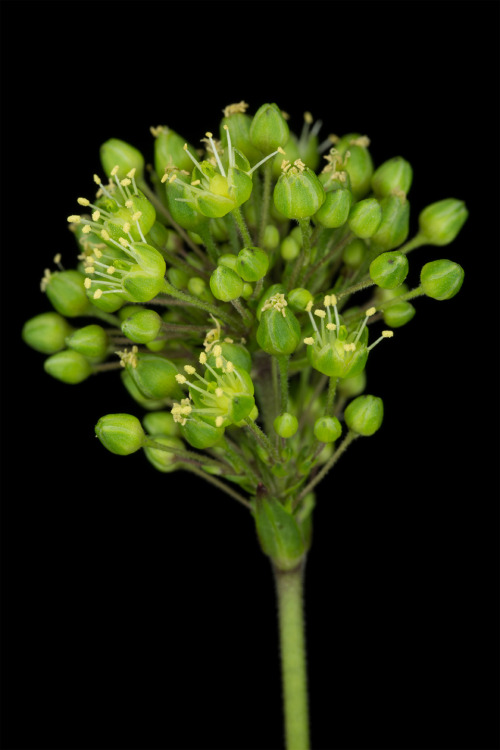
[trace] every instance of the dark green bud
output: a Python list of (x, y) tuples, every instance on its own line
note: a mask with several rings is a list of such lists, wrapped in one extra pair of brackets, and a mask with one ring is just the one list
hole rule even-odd
[(371, 235), (371, 245), (384, 250), (391, 250), (399, 246), (406, 240), (409, 230), (409, 220), (410, 208), (409, 203), (406, 199), (396, 195), (391, 195), (381, 200), (382, 216), (380, 224), (375, 234)]
[(261, 106), (255, 114), (252, 120), (249, 131), (250, 139), (255, 148), (265, 154), (275, 151), (279, 147), (284, 147), (289, 138), (289, 130), (288, 125), (277, 105), (268, 103)]
[(246, 282), (256, 282), (265, 276), (269, 267), (269, 259), (266, 252), (258, 247), (245, 247), (238, 253), (235, 272)]
[(380, 427), (383, 420), (383, 402), (381, 398), (370, 395), (362, 395), (354, 399), (346, 408), (344, 414), (345, 422), (350, 430), (362, 436), (372, 436)]
[(348, 223), (350, 229), (356, 236), (365, 239), (373, 236), (379, 227), (382, 220), (382, 208), (378, 200), (374, 198), (368, 198), (355, 203), (352, 207), (349, 214)]
[(86, 313), (90, 306), (90, 302), (88, 298), (84, 284), (85, 280), (85, 276), (77, 270), (67, 270), (50, 274), (46, 276), (42, 288), (46, 293), (51, 303), (57, 312), (66, 317), (77, 317)]
[(38, 315), (32, 318), (25, 323), (22, 330), (22, 338), (25, 343), (35, 350), (45, 354), (53, 354), (65, 348), (65, 344), (66, 338), (73, 330), (65, 318), (55, 312), (47, 312)]
[[(145, 446), (144, 451), (147, 458), (156, 469), (164, 473), (169, 473), (179, 469), (181, 465), (174, 452), (166, 451), (153, 447)], [(154, 441), (167, 447), (175, 449), (184, 450), (184, 443), (178, 438), (166, 435), (154, 435)]]
[(431, 204), (422, 211), (419, 216), (419, 235), (425, 238), (426, 242), (431, 245), (438, 246), (443, 246), (452, 242), (456, 237), (460, 231), (468, 216), (468, 211), (463, 201), (450, 198)]
[(273, 423), (274, 429), (279, 436), (285, 439), (291, 438), (297, 431), (298, 427), (298, 421), (296, 416), (288, 412), (284, 412), (276, 417)]
[(415, 307), (407, 301), (400, 301), (402, 302), (395, 303), (389, 306), (383, 313), (383, 319), (386, 324), (392, 328), (398, 328), (408, 323), (413, 318), (416, 313)]
[(461, 288), (464, 278), (464, 270), (459, 264), (445, 259), (442, 259), (426, 263), (421, 270), (420, 281), (424, 291), (427, 296), (437, 300), (444, 300), (449, 299), (455, 296)]
[(286, 309), (287, 305), (284, 294), (277, 294), (267, 300), (261, 310), (261, 316), (256, 336), (259, 345), (266, 353), (274, 355), (287, 355), (293, 353), (301, 341), (301, 330), (297, 319), (292, 311)]
[(272, 497), (257, 497), (255, 515), (256, 529), (260, 544), (264, 553), (269, 556), (277, 568), (284, 571), (293, 569), (299, 564), (306, 550), (305, 542), (302, 531), (296, 520), (283, 506), (279, 501)]
[(289, 235), (282, 240), (280, 248), (280, 252), (281, 256), (284, 260), (289, 261), (294, 260), (299, 254), (301, 249), (299, 244), (293, 237)]
[(86, 357), (93, 359), (102, 359), (107, 355), (109, 340), (106, 332), (100, 325), (92, 324), (75, 331), (68, 336), (66, 340), (67, 346), (71, 349), (78, 352)]
[(131, 170), (135, 169), (134, 178), (137, 180), (141, 180), (143, 176), (145, 161), (143, 156), (139, 150), (126, 142), (112, 137), (100, 146), (100, 157), (103, 168), (109, 178), (115, 166), (119, 167), (116, 176), (120, 179), (126, 178)]
[(353, 200), (353, 196), (350, 190), (346, 189), (340, 189), (327, 192), (323, 204), (314, 216), (314, 220), (326, 228), (337, 228), (344, 225), (348, 218)]
[(372, 175), (371, 183), (374, 194), (378, 198), (383, 198), (393, 194), (407, 194), (412, 183), (413, 171), (410, 163), (403, 158), (399, 156), (390, 159), (379, 166)]
[(325, 199), (325, 191), (320, 181), (314, 172), (299, 159), (291, 165), (285, 161), (282, 169), (282, 173), (277, 182), (273, 194), (274, 204), (278, 211), (287, 218), (299, 220), (313, 216), (322, 205)]
[(222, 265), (216, 268), (212, 273), (210, 279), (210, 288), (215, 298), (225, 302), (239, 298), (243, 290), (243, 281), (237, 273), (226, 266)]
[(383, 253), (374, 259), (370, 265), (369, 270), (370, 278), (380, 287), (387, 289), (393, 289), (403, 283), (408, 273), (409, 267), (408, 261), (406, 255), (398, 251), (392, 251)]
[(137, 451), (143, 446), (145, 439), (145, 435), (140, 422), (135, 416), (128, 414), (119, 413), (115, 414), (109, 414), (101, 417), (95, 427), (95, 432), (97, 436), (106, 449), (117, 455), (129, 455)]
[(329, 443), (336, 441), (340, 436), (342, 432), (342, 428), (339, 420), (335, 417), (323, 417), (316, 420), (314, 426), (314, 435), (319, 442)]
[(147, 343), (153, 341), (159, 334), (162, 324), (162, 319), (155, 311), (148, 309), (142, 309), (132, 313), (129, 317), (122, 322), (121, 329), (123, 334), (132, 341), (139, 343)]
[(85, 380), (92, 374), (93, 370), (89, 361), (81, 353), (69, 349), (58, 352), (47, 358), (44, 363), (44, 370), (53, 377), (65, 383), (72, 384), (77, 384)]

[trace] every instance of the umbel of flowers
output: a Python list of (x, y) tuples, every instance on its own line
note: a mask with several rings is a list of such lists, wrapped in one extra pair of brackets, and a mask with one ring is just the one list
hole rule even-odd
[[(200, 121), (200, 142), (193, 146), (167, 125), (153, 127), (152, 165), (134, 146), (113, 137), (101, 145), (99, 174), (86, 178), (91, 196), (74, 198), (81, 211), (67, 218), (72, 237), (43, 275), (41, 286), (52, 308), (25, 322), (23, 340), (45, 356), (44, 371), (66, 384), (77, 384), (87, 379), (120, 377), (124, 387), (124, 413), (104, 414), (94, 429), (106, 449), (121, 456), (142, 450), (148, 462), (159, 472), (190, 471), (241, 503), (251, 514), (263, 552), (270, 557), (277, 576), (300, 569), (311, 542), (315, 488), (356, 438), (372, 436), (383, 423), (383, 401), (367, 391), (366, 367), (383, 360), (383, 351), (370, 355), (375, 346), (397, 346), (397, 338), (416, 314), (415, 300), (420, 296), (447, 301), (459, 291), (465, 274), (460, 265), (441, 255), (416, 270), (416, 284), (409, 286), (409, 254), (422, 245), (446, 248), (460, 232), (468, 213), (463, 201), (449, 197), (419, 208), (417, 233), (409, 239), (412, 166), (399, 154), (375, 167), (369, 150), (370, 138), (360, 133), (319, 136), (322, 125), (306, 111), (300, 131), (290, 130), (288, 116), (274, 103), (265, 103), (251, 116), (244, 101), (226, 106), (216, 136)], [(304, 716), (299, 731), (287, 723), (288, 747), (308, 748)], [(295, 707), (290, 713), (303, 715), (306, 708)]]

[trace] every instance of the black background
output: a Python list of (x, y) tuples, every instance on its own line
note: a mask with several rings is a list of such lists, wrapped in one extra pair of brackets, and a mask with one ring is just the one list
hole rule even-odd
[(3, 580), (2, 732), (4, 749), (277, 750), (283, 745), (274, 584), (246, 511), (226, 496), (218, 497), (194, 476), (157, 474), (140, 453), (124, 459), (107, 453), (94, 436), (93, 425), (104, 412), (138, 411), (112, 372), (73, 387), (58, 383), (43, 372), (43, 357), (19, 342), (24, 320), (51, 307), (39, 290), (39, 279), (57, 251), (71, 268), (75, 249), (64, 220), (76, 210), (76, 197), (91, 194), (100, 143), (113, 136), (135, 144), (152, 160), (151, 125), (167, 124), (195, 143), (209, 129), (216, 132), (224, 105), (245, 99), (252, 112), (269, 100), (291, 113), (290, 127), (299, 130), (305, 109), (325, 123), (322, 133), (366, 132), (376, 164), (400, 154), (413, 163), (412, 222), (425, 205), (449, 196), (465, 200), (471, 215), (457, 240), (447, 248), (422, 248), (409, 257), (413, 283), (424, 261), (446, 256), (462, 264), (467, 272), (461, 294), (447, 302), (419, 299), (415, 319), (371, 355), (367, 389), (385, 400), (385, 424), (374, 437), (356, 442), (318, 491), (314, 545), (308, 561), (306, 598), (313, 748), (467, 749), (498, 748), (498, 86), (498, 2), (3, 2), (2, 334)]

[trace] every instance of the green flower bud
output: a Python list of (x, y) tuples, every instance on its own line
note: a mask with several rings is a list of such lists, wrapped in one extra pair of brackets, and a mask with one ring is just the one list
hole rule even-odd
[(281, 256), (284, 260), (289, 261), (293, 260), (299, 255), (300, 251), (300, 246), (295, 239), (291, 236), (287, 236), (282, 240), (280, 248), (280, 252)]
[(210, 303), (214, 303), (214, 298), (204, 279), (200, 277), (194, 276), (189, 279), (187, 288), (190, 293), (194, 296), (202, 300)]
[(235, 272), (246, 282), (256, 282), (265, 276), (269, 267), (269, 259), (266, 252), (258, 247), (245, 247), (238, 253)]
[(279, 245), (280, 241), (280, 236), (278, 228), (272, 224), (268, 224), (265, 228), (262, 243), (263, 247), (267, 250), (272, 250), (276, 249)]
[(225, 428), (212, 425), (207, 422), (197, 414), (195, 414), (181, 426), (181, 432), (185, 440), (193, 447), (201, 450), (213, 447), (219, 443), (225, 432)]
[(114, 168), (118, 166), (116, 174), (119, 179), (125, 179), (133, 169), (132, 176), (139, 180), (143, 178), (145, 160), (140, 151), (126, 142), (112, 137), (100, 146), (100, 157), (103, 168), (107, 176), (110, 177)]
[(413, 318), (416, 313), (415, 307), (407, 301), (402, 301), (391, 305), (383, 312), (383, 319), (386, 324), (392, 328), (398, 328), (408, 323)]
[(126, 319), (122, 322), (121, 327), (122, 333), (133, 342), (140, 343), (147, 343), (153, 341), (159, 334), (162, 324), (162, 319), (155, 311), (147, 309), (143, 309), (134, 312)]
[(371, 180), (374, 169), (372, 159), (367, 147), (369, 144), (369, 139), (365, 136), (353, 133), (344, 136), (335, 144), (336, 150), (347, 159), (347, 164), (346, 169), (350, 178), (351, 190), (355, 199), (358, 200), (362, 198), (369, 192), (371, 185)]
[(262, 159), (262, 152), (254, 146), (250, 137), (250, 130), (253, 118), (245, 113), (248, 106), (244, 101), (237, 104), (228, 105), (224, 110), (224, 116), (221, 120), (219, 129), (221, 144), (225, 152), (228, 146), (228, 137), (227, 130), (229, 131), (230, 141), (235, 148), (244, 153), (252, 166)]
[(66, 343), (69, 348), (89, 358), (98, 360), (103, 359), (106, 355), (108, 350), (109, 340), (107, 333), (100, 325), (92, 324), (72, 332), (66, 339)]
[(303, 533), (295, 518), (283, 506), (280, 502), (271, 496), (262, 498), (257, 495), (255, 514), (256, 530), (263, 553), (270, 557), (277, 568), (284, 571), (291, 570), (297, 566), (305, 553), (306, 549)]
[(178, 372), (177, 368), (171, 361), (160, 355), (152, 353), (139, 353), (135, 345), (131, 351), (118, 352), (122, 365), (126, 367), (136, 386), (145, 397), (151, 399), (177, 398), (182, 393), (175, 378)]
[(192, 171), (192, 164), (190, 159), (186, 154), (184, 147), (186, 141), (181, 136), (171, 129), (165, 126), (159, 126), (152, 131), (155, 137), (154, 150), (154, 161), (156, 173), (160, 179), (172, 168), (175, 167), (180, 170)]
[(86, 314), (90, 306), (85, 287), (85, 276), (77, 270), (69, 270), (52, 273), (46, 270), (44, 279), (42, 281), (42, 291), (45, 291), (53, 307), (62, 315), (68, 317), (77, 317)]
[(174, 421), (173, 416), (170, 411), (154, 411), (145, 415), (143, 419), (143, 426), (147, 433), (152, 436), (161, 435), (172, 437), (177, 437), (180, 433), (180, 426)]
[(117, 455), (129, 455), (137, 451), (143, 446), (145, 439), (145, 435), (140, 422), (134, 415), (122, 413), (104, 415), (98, 421), (95, 427), (95, 432), (97, 437), (107, 450)]
[(343, 261), (346, 266), (351, 269), (356, 270), (361, 267), (366, 257), (367, 249), (365, 242), (359, 238), (355, 238), (344, 248), (342, 256)]
[(216, 361), (218, 357), (212, 352), (219, 350), (215, 348), (217, 344), (220, 346), (221, 352), (220, 356), (233, 363), (238, 370), (244, 369), (249, 374), (252, 367), (252, 361), (250, 353), (243, 344), (235, 343), (231, 340), (216, 340), (214, 344), (207, 353), (207, 364), (213, 368), (217, 367)]
[(348, 218), (353, 200), (353, 196), (350, 190), (342, 188), (337, 190), (332, 190), (326, 193), (325, 200), (323, 204), (314, 216), (314, 221), (325, 227), (330, 228), (336, 228), (344, 225)]
[(403, 283), (408, 273), (409, 267), (408, 261), (406, 255), (398, 251), (392, 251), (383, 253), (374, 259), (370, 265), (369, 270), (370, 278), (380, 287), (387, 289), (393, 289)]
[(22, 338), (25, 343), (37, 351), (46, 354), (53, 354), (65, 348), (65, 344), (66, 338), (73, 330), (65, 318), (55, 312), (47, 312), (38, 315), (28, 320), (24, 325), (22, 331)]
[(463, 201), (450, 198), (432, 204), (426, 207), (419, 215), (419, 234), (426, 240), (427, 244), (438, 246), (443, 246), (452, 242), (457, 236), (465, 222), (468, 216), (468, 211)]
[(283, 160), (282, 173), (274, 189), (273, 197), (275, 206), (280, 213), (290, 219), (303, 219), (313, 216), (322, 205), (325, 199), (325, 191), (320, 181), (314, 172), (306, 166), (301, 160), (297, 159), (292, 166), (289, 162)]
[(399, 246), (406, 240), (409, 230), (409, 217), (410, 209), (409, 202), (398, 195), (391, 195), (381, 200), (382, 216), (380, 224), (377, 230), (371, 237), (371, 245), (386, 250), (391, 250)]
[(218, 257), (218, 262), (217, 260), (218, 265), (222, 265), (227, 267), (231, 269), (232, 271), (237, 272), (236, 269), (238, 256), (233, 253), (225, 253)]
[(352, 206), (349, 213), (348, 222), (349, 227), (356, 236), (365, 239), (373, 236), (380, 226), (382, 219), (382, 208), (378, 200), (374, 198), (368, 198), (359, 201)]
[(350, 430), (362, 436), (372, 436), (380, 427), (383, 420), (383, 402), (381, 398), (370, 395), (362, 395), (354, 399), (346, 408), (344, 414), (345, 421)]
[(81, 353), (71, 350), (63, 350), (48, 357), (44, 363), (44, 369), (49, 375), (62, 382), (70, 384), (77, 384), (87, 379), (93, 372), (90, 362)]
[(310, 291), (304, 288), (295, 288), (290, 291), (288, 295), (288, 302), (290, 306), (295, 310), (300, 311), (304, 311), (309, 303), (312, 303), (313, 299), (313, 296)]
[(219, 265), (212, 273), (210, 279), (210, 288), (215, 298), (225, 302), (236, 299), (241, 296), (243, 288), (243, 282), (239, 275), (228, 267), (224, 265)]
[(254, 290), (251, 284), (247, 282), (246, 281), (243, 285), (242, 293), (241, 296), (245, 299), (249, 299), (252, 295)]
[(342, 432), (342, 428), (339, 420), (335, 417), (321, 417), (315, 421), (314, 428), (314, 435), (319, 442), (329, 443), (336, 441), (340, 436)]
[(399, 156), (390, 159), (381, 164), (375, 171), (372, 176), (371, 181), (372, 188), (374, 193), (377, 198), (383, 198), (395, 194), (402, 194), (406, 195), (409, 191), (413, 177), (413, 171), (410, 163), (403, 158)]
[(170, 267), (167, 271), (167, 277), (171, 284), (179, 290), (186, 289), (189, 281), (189, 277), (187, 273), (182, 269), (174, 267)]
[(256, 336), (259, 345), (266, 353), (274, 355), (287, 355), (293, 353), (301, 341), (301, 331), (299, 323), (292, 311), (286, 309), (287, 305), (284, 294), (279, 293), (267, 299), (261, 309), (261, 316)]
[(289, 130), (288, 125), (279, 108), (275, 103), (268, 103), (262, 105), (257, 111), (254, 116), (251, 123), (249, 133), (252, 144), (264, 154), (285, 146), (289, 138)]
[(449, 299), (455, 296), (461, 288), (464, 278), (464, 270), (459, 264), (445, 259), (442, 259), (426, 263), (421, 270), (420, 281), (424, 291), (427, 296), (437, 300), (442, 300)]
[(366, 371), (364, 370), (355, 375), (347, 378), (341, 379), (338, 382), (337, 388), (340, 395), (346, 398), (352, 398), (361, 394), (365, 390), (367, 378), (366, 377)]
[(144, 396), (135, 383), (132, 377), (125, 368), (121, 373), (121, 381), (126, 390), (131, 397), (137, 403), (145, 410), (151, 410), (151, 411), (165, 408), (166, 405), (164, 399), (150, 399)]
[[(156, 469), (164, 473), (169, 473), (179, 469), (182, 463), (177, 460), (174, 452), (168, 452), (156, 448), (145, 446), (144, 451), (147, 458)], [(166, 435), (158, 435), (154, 436), (154, 441), (170, 448), (184, 450), (184, 444), (180, 439)]]
[(288, 412), (284, 412), (276, 417), (273, 423), (274, 429), (279, 436), (285, 439), (291, 438), (297, 431), (298, 427), (298, 420), (296, 416)]

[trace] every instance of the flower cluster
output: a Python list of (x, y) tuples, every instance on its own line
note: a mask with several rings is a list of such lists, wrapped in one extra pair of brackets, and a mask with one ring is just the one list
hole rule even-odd
[(452, 242), (468, 217), (463, 201), (449, 197), (420, 210), (417, 235), (409, 239), (411, 164), (398, 155), (374, 167), (367, 136), (357, 132), (319, 139), (322, 124), (306, 112), (300, 134), (290, 129), (288, 116), (274, 103), (264, 104), (251, 116), (244, 101), (225, 107), (217, 136), (203, 129), (198, 149), (167, 125), (150, 128), (154, 141), (152, 166), (147, 170), (144, 157), (134, 146), (114, 138), (101, 145), (100, 158), (106, 180), (94, 174), (95, 197), (76, 200), (83, 212), (67, 217), (76, 245), (74, 266), (66, 271), (57, 255), (54, 270), (46, 269), (40, 286), (54, 309), (27, 320), (22, 333), (27, 344), (45, 355), (45, 372), (66, 383), (75, 384), (115, 368), (142, 418), (126, 413), (104, 415), (95, 427), (103, 446), (120, 456), (142, 450), (151, 464), (160, 472), (193, 471), (242, 503), (252, 512), (262, 548), (281, 570), (293, 568), (308, 549), (315, 487), (356, 437), (373, 435), (383, 423), (383, 399), (365, 392), (367, 360), (372, 349), (415, 318), (415, 298), (450, 299), (460, 290), (465, 272), (457, 263), (442, 257), (423, 265), (416, 287), (407, 286), (410, 252), (423, 245), (442, 247)]

